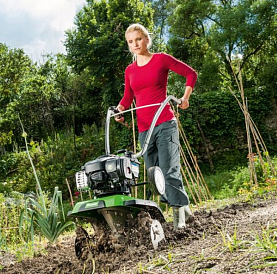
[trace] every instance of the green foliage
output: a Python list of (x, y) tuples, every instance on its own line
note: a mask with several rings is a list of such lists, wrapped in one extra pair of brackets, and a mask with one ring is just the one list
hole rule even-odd
[(166, 35), (166, 21), (169, 14), (169, 10), (167, 8), (170, 2), (170, 0), (158, 0), (160, 1), (153, 0), (148, 1), (151, 2), (153, 10), (154, 10), (153, 19), (156, 27), (158, 27), (159, 35), (160, 38)]
[(30, 58), (24, 54), (23, 50), (17, 49), (10, 49), (5, 45), (0, 43), (0, 108), (0, 141), (1, 139), (0, 146), (11, 143), (11, 138), (13, 135), (16, 128), (14, 121), (16, 119), (16, 115), (14, 111), (14, 106), (20, 102), (21, 92), (21, 86), (24, 85), (24, 81), (29, 77), (31, 72), (33, 68)]
[[(230, 92), (213, 92), (202, 94), (192, 94), (190, 108), (185, 111), (179, 111), (182, 124), (189, 142), (197, 157), (202, 171), (208, 173), (210, 169), (205, 149), (205, 144), (208, 146), (216, 171), (229, 170), (233, 167), (247, 164), (247, 156), (245, 127), (243, 114)], [(56, 185), (66, 196), (67, 188), (64, 178), (68, 178), (71, 187), (75, 188), (74, 175), (85, 162), (104, 154), (104, 126), (99, 130), (95, 124), (91, 126), (83, 126), (82, 133), (76, 136), (73, 130), (60, 132), (42, 141), (32, 141), (28, 144), (32, 158), (44, 189), (50, 192)], [(36, 183), (26, 153), (19, 150), (13, 153), (7, 153), (1, 157), (0, 174), (0, 181), (4, 183), (0, 190), (8, 192), (12, 189), (25, 193), (33, 189)], [(262, 125), (270, 106), (268, 94), (262, 89), (257, 91), (253, 90), (246, 91), (249, 103), (249, 110), (257, 122)], [(116, 123), (112, 120), (110, 131), (111, 150), (113, 154), (119, 149), (126, 148), (133, 151), (133, 133), (131, 129)], [(267, 137), (266, 128), (262, 128), (261, 135)], [(126, 115), (126, 119), (130, 124), (132, 115)], [(227, 185), (224, 191), (232, 191)], [(201, 134), (200, 127), (204, 133), (204, 139)], [(268, 143), (266, 137), (264, 142)], [(233, 190), (237, 191), (236, 186)]]
[[(63, 209), (62, 198), (62, 193), (58, 189), (58, 187), (55, 188), (52, 200), (49, 209), (47, 209), (47, 204), (36, 171), (34, 164), (29, 152), (27, 140), (27, 134), (24, 130), (22, 123), (20, 121), (22, 128), (23, 133), (22, 135), (25, 141), (27, 155), (31, 164), (36, 181), (36, 185), (37, 197), (28, 197), (25, 202), (25, 208), (21, 212), (19, 220), (19, 232), (22, 238), (24, 237), (22, 232), (25, 225), (27, 223), (28, 234), (24, 241), (34, 243), (34, 235), (35, 229), (38, 229), (44, 237), (48, 239), (50, 243), (55, 243), (62, 232), (68, 227), (75, 224), (71, 221), (65, 222), (65, 218)], [(59, 216), (58, 212), (59, 208), (59, 201), (62, 212), (62, 221), (59, 220)]]
[(64, 73), (69, 69), (65, 66), (61, 54), (56, 58), (54, 66), (53, 56), (47, 56), (50, 58), (40, 68), (33, 64), (27, 55), (21, 50), (11, 50), (7, 47), (1, 44), (0, 51), (0, 67), (6, 68), (1, 70), (0, 79), (0, 117), (0, 142), (1, 146), (7, 145), (14, 141), (19, 144), (21, 140), (18, 119), (18, 114), (20, 115), (27, 131), (31, 133), (32, 137), (38, 139), (43, 138), (55, 132), (56, 118), (55, 109), (57, 102), (64, 103), (64, 98), (61, 96), (62, 92), (57, 82), (66, 81), (68, 86), (71, 83), (69, 75), (65, 81), (61, 71)]
[[(56, 184), (66, 197), (67, 187), (64, 182), (67, 177), (71, 187), (75, 187), (74, 174), (84, 162), (104, 154), (104, 121), (107, 107), (117, 104), (123, 93), (124, 85), (124, 69), (132, 60), (125, 41), (124, 33), (129, 24), (139, 22), (145, 25), (153, 34), (153, 51), (166, 51), (187, 62), (198, 71), (199, 77), (196, 88), (191, 97), (189, 109), (180, 112), (180, 119), (194, 153), (197, 157), (200, 167), (203, 172), (229, 170), (236, 166), (245, 166), (247, 162), (246, 134), (243, 114), (229, 90), (233, 78), (226, 55), (231, 59), (231, 63), (237, 72), (241, 68), (250, 115), (257, 125), (271, 154), (276, 153), (277, 149), (276, 129), (274, 125), (277, 99), (275, 90), (277, 73), (275, 64), (277, 55), (276, 30), (276, 4), (273, 0), (259, 1), (236, 1), (222, 2), (193, 0), (179, 1), (146, 1), (125, 0), (103, 1), (89, 1), (76, 16), (75, 21), (76, 28), (66, 33), (67, 56), (60, 54), (47, 56), (43, 65), (33, 64), (28, 56), (21, 49), (11, 49), (0, 43), (0, 192), (10, 193), (12, 189), (25, 193), (35, 188), (36, 182), (26, 154), (21, 148), (23, 144), (18, 119), (18, 113), (29, 135), (30, 153), (44, 189), (52, 191)], [(112, 152), (122, 148), (133, 150), (132, 130), (112, 122), (111, 127), (111, 146)], [(177, 96), (183, 95), (185, 79), (174, 74), (170, 74), (168, 92)], [(225, 185), (221, 194), (232, 195), (237, 192), (237, 183), (231, 184), (227, 181), (220, 185)], [(169, 20), (164, 21), (168, 14), (172, 14)], [(242, 59), (238, 59), (238, 53), (242, 54)], [(155, 12), (151, 7), (158, 7)], [(266, 122), (269, 116), (270, 123)], [(262, 170), (257, 168), (258, 173)]]
[(65, 45), (67, 50), (69, 62), (77, 73), (82, 73), (86, 72), (87, 77), (86, 81), (90, 83), (90, 93), (97, 102), (106, 110), (109, 106), (118, 104), (119, 101), (123, 94), (124, 70), (131, 61), (131, 57), (125, 39), (125, 31), (130, 24), (136, 22), (140, 22), (152, 31), (153, 27), (153, 11), (148, 4), (135, 0), (122, 0), (110, 1), (102, 0), (100, 1), (88, 1), (87, 5), (77, 14), (75, 21), (76, 28), (71, 31), (67, 31)]
[(20, 84), (22, 84), (25, 78), (26, 73), (29, 74), (29, 71), (32, 66), (30, 58), (24, 54), (23, 50), (19, 49), (10, 49), (4, 44), (0, 43), (0, 68), (1, 66), (0, 75), (0, 91), (1, 97), (0, 101), (1, 107), (6, 105), (9, 101), (9, 96), (17, 96), (19, 90)]
[(222, 199), (236, 196), (237, 192), (235, 184), (233, 182), (234, 176), (230, 173), (232, 172), (224, 171), (216, 174), (205, 176), (205, 180), (211, 193), (211, 196), (215, 198), (216, 199)]
[(4, 196), (4, 194), (0, 193), (0, 250), (7, 250), (9, 245), (16, 244), (21, 241), (20, 237), (18, 233), (18, 227), (20, 212), (24, 206), (24, 195), (17, 192), (11, 192), (9, 196)]
[(65, 184), (65, 178), (68, 178), (72, 187), (75, 187), (75, 174), (86, 161), (93, 159), (103, 154), (104, 154), (104, 134), (102, 130), (99, 131), (95, 125), (90, 127), (85, 125), (83, 129), (84, 133), (80, 136), (75, 136), (70, 132), (66, 132), (62, 134), (57, 134), (53, 140), (49, 138), (47, 142), (44, 142), (35, 149), (37, 168), (40, 174), (42, 182), (46, 182), (42, 184), (44, 189), (48, 189), (58, 185), (63, 192), (67, 192), (67, 188)]
[[(265, 82), (261, 77), (260, 71), (266, 70), (270, 73), (270, 77), (274, 77), (274, 68), (270, 68), (264, 69), (265, 63), (272, 63), (272, 54), (269, 58), (261, 59), (267, 52), (268, 49), (276, 48), (276, 16), (277, 6), (275, 0), (255, 1), (240, 0), (224, 1), (175, 0), (169, 6), (171, 15), (168, 20), (170, 35), (169, 46), (172, 54), (186, 61), (200, 72), (197, 87), (201, 92), (208, 91), (215, 88), (218, 89), (222, 85), (230, 84), (234, 83), (229, 60), (235, 60), (237, 54), (241, 54), (241, 66), (247, 71), (254, 71), (258, 78), (250, 77), (253, 78), (245, 83), (245, 87), (250, 87), (254, 85), (262, 86)], [(276, 51), (273, 59), (276, 61)]]
[[(244, 115), (239, 106), (236, 100), (230, 91), (214, 91), (201, 94), (196, 92), (192, 94), (190, 101), (190, 108), (184, 111), (179, 111), (180, 116), (180, 120), (189, 142), (199, 160), (202, 169), (206, 172), (210, 171), (209, 160), (209, 156), (214, 164), (214, 168), (216, 171), (229, 169), (239, 165), (245, 165), (247, 162), (247, 145)], [(247, 98), (249, 112), (264, 139), (265, 143), (270, 145), (273, 150), (277, 139), (269, 133), (268, 128), (265, 124), (265, 121), (270, 112), (274, 107), (274, 101), (271, 93), (264, 89), (256, 89), (252, 88), (244, 91)], [(181, 84), (175, 83), (175, 87), (170, 90), (171, 93), (180, 96)], [(240, 99), (240, 94), (235, 95)], [(207, 154), (208, 149), (209, 155)]]
[(265, 253), (264, 259), (267, 260), (276, 260), (277, 258), (277, 243), (276, 239), (277, 235), (277, 231), (275, 227), (271, 228), (269, 224), (264, 228), (262, 228), (262, 230), (260, 234), (256, 233), (254, 235), (254, 241), (251, 242), (253, 248), (257, 251), (261, 251)]
[[(257, 175), (258, 185), (254, 184), (250, 179), (250, 171), (248, 166), (241, 166), (227, 172), (228, 171), (221, 172), (216, 174), (205, 176), (205, 180), (207, 183), (212, 195), (215, 199), (222, 199), (226, 198), (235, 197), (239, 195), (243, 195), (247, 199), (251, 199), (256, 196), (264, 194), (276, 190), (277, 180), (276, 174), (272, 170), (269, 165), (266, 158), (264, 160), (263, 158), (265, 169), (262, 166), (260, 159), (256, 157), (254, 162), (256, 174)], [(274, 168), (277, 164), (277, 158), (275, 157), (271, 161)]]
[[(37, 173), (40, 179), (42, 188), (46, 191), (52, 191), (57, 185), (66, 198), (68, 191), (65, 181), (67, 177), (71, 188), (75, 188), (75, 174), (85, 162), (104, 154), (104, 134), (103, 129), (99, 131), (95, 125), (83, 127), (83, 135), (74, 137), (71, 131), (58, 134), (52, 138), (49, 137), (46, 141), (36, 142), (31, 140), (28, 144), (29, 152), (35, 167)], [(25, 151), (18, 151), (20, 152), (10, 153), (5, 155), (1, 158), (0, 173), (0, 191), (9, 193), (13, 189), (23, 193), (31, 192), (36, 186), (36, 181), (27, 155)]]
[(13, 135), (12, 131), (8, 131), (10, 132), (5, 133), (7, 132), (2, 132), (0, 136), (0, 145), (2, 146), (7, 144), (11, 144), (12, 136)]
[(220, 233), (222, 237), (222, 241), (224, 249), (225, 250), (229, 251), (231, 253), (236, 251), (241, 248), (245, 248), (246, 241), (242, 239), (239, 238), (237, 233), (237, 229), (236, 225), (235, 225), (233, 234), (231, 236), (228, 232), (221, 230), (219, 230)]
[[(53, 196), (49, 209), (47, 209), (43, 195), (43, 192), (39, 193), (38, 200), (30, 197), (27, 198), (25, 204), (25, 209), (21, 213), (19, 221), (19, 229), (20, 235), (24, 238), (26, 242), (34, 241), (34, 237), (35, 229), (37, 229), (43, 236), (47, 238), (50, 243), (55, 243), (60, 235), (70, 226), (75, 224), (71, 221), (65, 222), (65, 218), (63, 210), (62, 199), (62, 195), (56, 186)], [(22, 228), (24, 227), (24, 223), (26, 223), (28, 229), (28, 233), (26, 238), (23, 237)], [(62, 222), (59, 218), (59, 201), (60, 203), (60, 207), (62, 211)]]

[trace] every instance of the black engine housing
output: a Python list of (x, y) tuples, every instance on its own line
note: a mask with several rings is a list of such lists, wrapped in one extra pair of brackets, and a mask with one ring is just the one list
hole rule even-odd
[(140, 162), (136, 159), (132, 157), (134, 153), (125, 151), (124, 156), (112, 155), (104, 155), (99, 157), (92, 161), (87, 162), (82, 168), (86, 175), (87, 179), (88, 187), (93, 190), (95, 196), (97, 197), (109, 195), (114, 194), (131, 194), (131, 186), (135, 185), (135, 181), (139, 175)]

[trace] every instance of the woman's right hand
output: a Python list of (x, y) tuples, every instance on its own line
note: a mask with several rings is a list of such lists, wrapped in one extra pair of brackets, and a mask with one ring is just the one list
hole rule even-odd
[(117, 122), (122, 123), (124, 122), (124, 116), (121, 114), (120, 113), (121, 111), (122, 113), (125, 109), (125, 108), (124, 106), (119, 104), (116, 108), (119, 112), (119, 113), (119, 114), (114, 117)]

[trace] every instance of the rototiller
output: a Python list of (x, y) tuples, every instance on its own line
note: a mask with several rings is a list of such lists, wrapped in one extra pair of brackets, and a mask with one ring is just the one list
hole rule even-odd
[[(150, 200), (151, 194), (162, 195), (165, 193), (165, 181), (161, 169), (155, 165), (147, 170), (148, 178), (147, 182), (138, 183), (140, 164), (138, 160), (146, 151), (149, 141), (157, 120), (165, 106), (172, 100), (178, 104), (181, 101), (172, 96), (168, 96), (163, 103), (148, 105), (142, 107), (159, 106), (152, 122), (143, 146), (140, 152), (136, 154), (130, 151), (124, 150), (119, 151), (115, 154), (110, 154), (109, 132), (110, 122), (110, 118), (132, 110), (129, 110), (119, 113), (115, 107), (110, 107), (107, 112), (105, 130), (105, 150), (106, 154), (86, 163), (82, 168), (82, 170), (76, 173), (76, 182), (78, 191), (92, 190), (93, 194), (93, 199), (76, 203), (72, 211), (68, 212), (68, 216), (84, 220), (92, 225), (95, 234), (91, 237), (82, 227), (78, 227), (76, 233), (75, 250), (77, 256), (80, 260), (89, 249), (101, 250), (108, 250), (119, 247), (121, 243), (126, 244), (138, 245), (149, 240), (155, 250), (165, 238), (163, 229), (161, 223), (166, 222), (161, 210), (155, 202)], [(139, 199), (132, 197), (132, 188), (137, 186), (148, 185), (148, 194), (147, 200)]]

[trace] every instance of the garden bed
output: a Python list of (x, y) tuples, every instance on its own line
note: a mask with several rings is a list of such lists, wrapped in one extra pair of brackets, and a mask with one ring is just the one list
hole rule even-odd
[(179, 273), (253, 273), (257, 274), (268, 273), (277, 273), (277, 201), (275, 197), (260, 199), (250, 202), (241, 202), (229, 204), (216, 209), (197, 209), (194, 213), (194, 221), (184, 229), (177, 232), (173, 230), (173, 223), (169, 222), (165, 224), (166, 244), (155, 251), (150, 247), (143, 246), (136, 248), (131, 247), (112, 253), (103, 253), (93, 259), (83, 262), (77, 260), (74, 249), (74, 236), (63, 238), (57, 246), (47, 248), (47, 255), (38, 255), (32, 259), (24, 260), (18, 264), (9, 254), (2, 253), (0, 260), (0, 265), (5, 266), (0, 272), (9, 274), (16, 273), (41, 274), (83, 273)]

